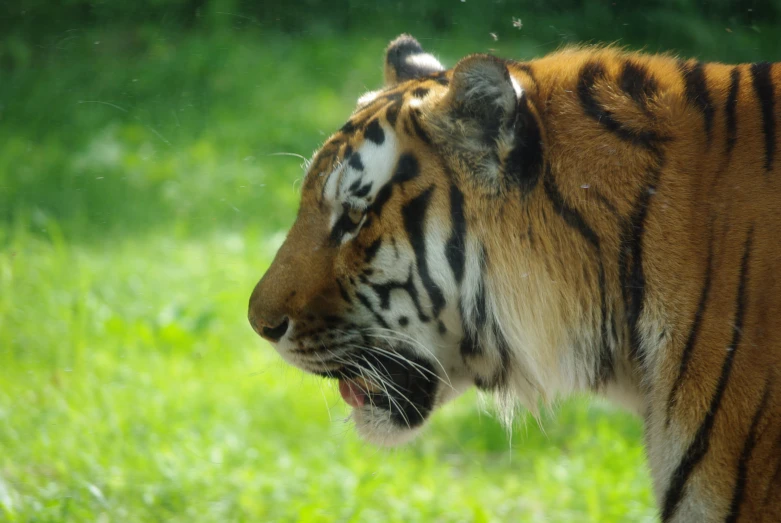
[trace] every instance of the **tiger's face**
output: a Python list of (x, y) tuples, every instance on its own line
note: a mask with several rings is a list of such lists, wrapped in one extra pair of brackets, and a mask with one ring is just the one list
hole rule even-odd
[[(457, 166), (497, 155), (479, 150), (477, 143), (486, 135), (485, 124), (452, 117), (454, 106), (463, 114), (497, 114), (496, 134), (500, 132), (502, 103), (515, 108), (518, 88), (511, 85), (505, 67), (489, 57), (476, 60), (476, 67), (498, 72), (510, 91), (477, 97), (488, 109), (476, 111), (468, 103), (475, 90), (466, 82), (486, 77), (467, 68), (459, 86), (453, 71), (447, 71), (411, 37), (403, 36), (392, 42), (387, 51), (385, 69), (386, 89), (363, 96), (349, 121), (318, 150), (305, 177), (298, 217), (272, 264), (251, 294), (248, 319), (256, 332), (270, 342), (286, 361), (308, 372), (339, 380), (340, 394), (351, 407), (359, 435), (377, 444), (395, 444), (409, 439), (437, 407), (475, 383), (483, 386), (503, 371), (495, 369), (507, 359), (503, 356), (488, 355), (485, 362), (476, 361), (476, 329), (492, 330), (486, 322), (485, 284), (479, 277), (483, 263), (478, 240), (471, 242), (466, 237), (467, 203)], [(455, 129), (463, 140), (475, 128), (481, 139), (470, 141), (471, 154), (460, 162), (442, 146), (442, 135)], [(481, 344), (499, 344), (499, 333), (488, 333)], [(475, 319), (471, 335), (465, 321), (469, 316)], [(497, 135), (486, 138), (495, 146)]]

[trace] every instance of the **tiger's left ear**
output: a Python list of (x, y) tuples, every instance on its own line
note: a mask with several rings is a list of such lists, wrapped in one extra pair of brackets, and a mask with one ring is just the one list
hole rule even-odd
[(442, 64), (432, 55), (425, 52), (417, 40), (409, 35), (403, 34), (391, 42), (386, 51), (384, 76), (386, 86), (392, 86), (405, 81), (446, 70)]

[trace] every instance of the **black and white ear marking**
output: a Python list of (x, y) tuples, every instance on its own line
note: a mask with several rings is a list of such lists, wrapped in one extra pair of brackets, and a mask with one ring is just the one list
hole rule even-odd
[(416, 39), (405, 34), (398, 37), (390, 43), (386, 51), (385, 66), (385, 85), (390, 86), (412, 79), (446, 70), (443, 66), (433, 55), (426, 53)]

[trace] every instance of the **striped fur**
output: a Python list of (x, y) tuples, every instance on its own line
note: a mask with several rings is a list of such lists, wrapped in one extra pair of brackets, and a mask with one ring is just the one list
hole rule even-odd
[[(304, 182), (299, 216), (275, 260), (251, 295), (249, 317), (255, 331), (271, 340), (284, 359), (304, 370), (362, 384), (371, 402), (353, 411), (358, 432), (377, 443), (395, 443), (413, 436), (434, 409), (472, 385), (493, 393), (509, 413), (517, 402), (533, 410), (539, 403), (584, 390), (606, 395), (632, 407), (644, 419), (647, 450), (661, 521), (776, 521), (781, 519), (781, 388), (781, 278), (775, 265), (781, 253), (775, 231), (781, 230), (781, 167), (777, 127), (781, 112), (781, 64), (761, 63), (731, 66), (597, 48), (567, 49), (531, 62), (504, 61), (485, 55), (469, 56), (447, 71), (410, 36), (393, 41), (385, 58), (386, 88), (364, 96), (348, 122), (317, 152)], [(378, 354), (402, 362), (386, 373), (371, 362)]]

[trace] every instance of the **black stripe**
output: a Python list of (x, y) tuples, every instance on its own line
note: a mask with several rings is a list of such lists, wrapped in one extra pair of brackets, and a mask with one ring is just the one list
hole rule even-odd
[(768, 378), (765, 384), (763, 395), (760, 403), (754, 414), (750, 428), (743, 447), (738, 465), (736, 480), (733, 490), (733, 494), (727, 518), (725, 519), (725, 523), (735, 523), (738, 519), (744, 498), (746, 482), (748, 478), (748, 464), (758, 439), (757, 429), (768, 402), (770, 389), (770, 382)]
[(445, 304), (445, 298), (440, 288), (433, 280), (428, 270), (428, 262), (426, 256), (425, 234), (424, 227), (426, 215), (433, 191), (433, 187), (429, 187), (422, 193), (407, 203), (402, 209), (402, 214), (404, 226), (415, 256), (417, 269), (422, 283), (428, 294), (432, 304), (434, 318), (438, 317)]
[(336, 280), (339, 291), (342, 298), (346, 303), (351, 304), (352, 304), (352, 301), (343, 284), (340, 278), (337, 278)]
[(406, 153), (401, 155), (397, 163), (393, 176), (390, 181), (380, 188), (376, 195), (374, 200), (367, 210), (377, 216), (380, 216), (385, 205), (390, 199), (393, 193), (394, 186), (398, 184), (403, 184), (415, 178), (419, 175), (419, 165), (417, 160), (412, 154)]
[(345, 134), (351, 134), (358, 128), (352, 120), (348, 120), (340, 129), (339, 131)]
[(774, 89), (771, 74), (772, 64), (768, 62), (760, 62), (751, 65), (751, 73), (754, 87), (760, 106), (763, 124), (763, 130), (765, 141), (765, 169), (769, 172), (772, 168), (776, 144), (775, 143), (775, 136)]
[(428, 88), (424, 87), (418, 87), (412, 91), (412, 96), (418, 98), (423, 98), (428, 94), (430, 90)]
[(654, 96), (658, 89), (657, 81), (648, 73), (647, 69), (643, 66), (628, 60), (624, 64), (619, 79), (619, 84), (622, 90), (628, 94), (640, 107), (646, 110), (648, 106), (648, 99)]
[(700, 61), (692, 64), (681, 62), (679, 68), (682, 75), (685, 86), (685, 92), (688, 102), (695, 106), (702, 112), (704, 120), (704, 125), (707, 137), (708, 143), (711, 141), (713, 121), (715, 110), (710, 97), (703, 65)]
[(485, 277), (487, 261), (487, 254), (484, 246), (481, 246), (481, 250), (479, 262), (480, 276), (476, 298), (476, 307), (475, 326), (478, 331), (482, 330), (487, 321), (487, 306), (485, 284)]
[(397, 163), (395, 171), (391, 182), (394, 184), (403, 184), (415, 178), (419, 175), (419, 164), (415, 156), (409, 153), (406, 153), (401, 155)]
[(585, 113), (619, 138), (633, 144), (654, 152), (658, 151), (658, 143), (669, 141), (669, 137), (660, 135), (654, 131), (645, 130), (641, 131), (626, 127), (616, 120), (612, 112), (604, 108), (594, 97), (594, 89), (596, 81), (605, 78), (606, 73), (602, 65), (596, 62), (588, 62), (581, 70), (577, 88), (580, 103)]
[(364, 251), (364, 262), (367, 264), (373, 260), (382, 244), (382, 237), (379, 237), (371, 243)]
[(509, 345), (506, 339), (498, 326), (495, 322), (492, 329), (497, 352), (499, 353), (499, 366), (490, 378), (486, 379), (476, 374), (474, 380), (477, 388), (483, 391), (488, 391), (495, 390), (505, 385), (510, 371), (511, 353)]
[(557, 187), (549, 166), (546, 169), (546, 175), (544, 178), (544, 183), (545, 193), (553, 205), (555, 212), (562, 217), (567, 224), (578, 232), (599, 252), (600, 250), (600, 241), (598, 236), (592, 228), (587, 224), (585, 220), (579, 212), (565, 203), (562, 196)]
[(474, 357), (483, 353), (479, 344), (478, 337), (474, 332), (467, 327), (467, 321), (463, 303), (459, 303), (459, 310), (464, 330), (464, 336), (461, 341), (459, 349), (461, 356), (465, 359)]
[(694, 347), (696, 346), (703, 316), (710, 292), (712, 277), (713, 255), (713, 235), (711, 232), (709, 241), (706, 267), (703, 286), (701, 292), (699, 302), (690, 329), (686, 344), (683, 351), (677, 377), (671, 388), (668, 398), (666, 417), (666, 427), (670, 425), (672, 412), (677, 402), (677, 395), (685, 377)]
[(384, 132), (377, 118), (375, 118), (368, 124), (364, 132), (364, 138), (369, 140), (376, 144), (376, 145), (380, 145), (384, 142), (385, 136)]
[(504, 174), (512, 185), (520, 188), (523, 193), (531, 191), (537, 184), (541, 175), (543, 159), (542, 140), (540, 126), (530, 109), (527, 96), (523, 94), (517, 102), (514, 132), (513, 148), (507, 156), (503, 166)]
[(462, 282), (465, 266), (466, 234), (466, 218), (464, 212), (464, 196), (460, 189), (454, 184), (451, 184), (450, 191), (450, 209), (452, 230), (451, 235), (446, 244), (445, 251), (448, 262), (458, 283)]
[[(481, 246), (479, 262), (480, 278), (478, 281), (478, 287), (475, 299), (475, 308), (473, 312), (474, 318), (468, 317), (463, 300), (459, 304), (459, 313), (461, 317), (464, 332), (464, 336), (461, 341), (460, 346), (460, 354), (465, 361), (483, 354), (483, 348), (480, 342), (480, 333), (482, 333), (487, 320), (487, 308), (484, 277), (485, 271), (485, 247)], [(475, 379), (477, 384), (479, 379)]]
[(351, 155), (348, 162), (349, 166), (358, 171), (364, 171), (364, 166), (361, 159), (360, 153), (356, 152)]
[(374, 101), (380, 101), (384, 103), (401, 103), (403, 100), (404, 90), (392, 90), (391, 92), (387, 92), (379, 95)]
[(736, 112), (738, 92), (739, 92), (740, 70), (736, 67), (731, 70), (731, 82), (728, 97), (725, 105), (726, 127), (727, 138), (726, 141), (727, 155), (730, 155), (737, 139), (737, 117)]
[(431, 144), (431, 140), (427, 133), (423, 128), (420, 122), (420, 111), (417, 109), (409, 111), (409, 121), (411, 122), (414, 133), (420, 140), (429, 145)]
[(385, 115), (386, 119), (391, 127), (395, 127), (396, 122), (401, 108), (402, 103), (401, 100), (393, 102), (389, 104)]
[(386, 310), (390, 308), (390, 293), (394, 290), (403, 290), (408, 294), (418, 314), (418, 319), (425, 324), (431, 319), (426, 315), (421, 306), (417, 289), (414, 284), (412, 266), (410, 266), (407, 280), (403, 282), (393, 280), (382, 283), (369, 283), (370, 286), (377, 296), (380, 302), (380, 307)]
[(645, 227), (645, 223), (651, 198), (656, 192), (656, 187), (659, 181), (664, 161), (662, 156), (658, 154), (655, 165), (650, 169), (647, 184), (642, 190), (636, 201), (629, 219), (622, 220), (621, 243), (622, 247), (619, 252), (618, 265), (627, 322), (630, 338), (630, 355), (636, 359), (640, 354), (640, 334), (637, 324), (644, 307), (645, 279), (643, 264), (643, 238)]
[(373, 185), (373, 181), (372, 183), (371, 181), (354, 191), (354, 193), (353, 193), (355, 197), (362, 198), (366, 196), (370, 192)]
[(729, 379), (735, 355), (741, 341), (746, 303), (746, 297), (749, 262), (752, 244), (753, 230), (749, 230), (744, 249), (739, 278), (733, 328), (733, 336), (729, 345), (726, 349), (726, 353), (716, 390), (712, 398), (704, 419), (676, 469), (673, 473), (663, 502), (662, 521), (669, 521), (675, 514), (682, 498), (685, 494), (685, 486), (694, 469), (706, 455), (709, 449), (711, 431)]
[(373, 307), (367, 296), (357, 291), (356, 297), (359, 301), (366, 309), (370, 311), (382, 328), (389, 328), (389, 326), (385, 320), (377, 312)]
[(620, 219), (621, 215), (616, 206), (605, 196), (597, 189), (591, 186), (588, 191), (590, 195), (593, 195), (595, 199), (611, 213), (615, 218)]
[(604, 266), (602, 262), (600, 239), (596, 232), (590, 227), (579, 212), (565, 203), (548, 165), (544, 179), (545, 193), (553, 205), (555, 212), (573, 229), (582, 235), (594, 248), (598, 265), (598, 282), (600, 295), (601, 315), (601, 342), (600, 353), (597, 365), (596, 374), (597, 381), (594, 386), (605, 383), (614, 376), (614, 364), (609, 341), (608, 312)]
[(392, 195), (393, 191), (393, 184), (389, 183), (381, 188), (377, 193), (374, 200), (370, 206), (368, 207), (367, 212), (373, 212), (376, 216), (380, 216), (385, 205)]

